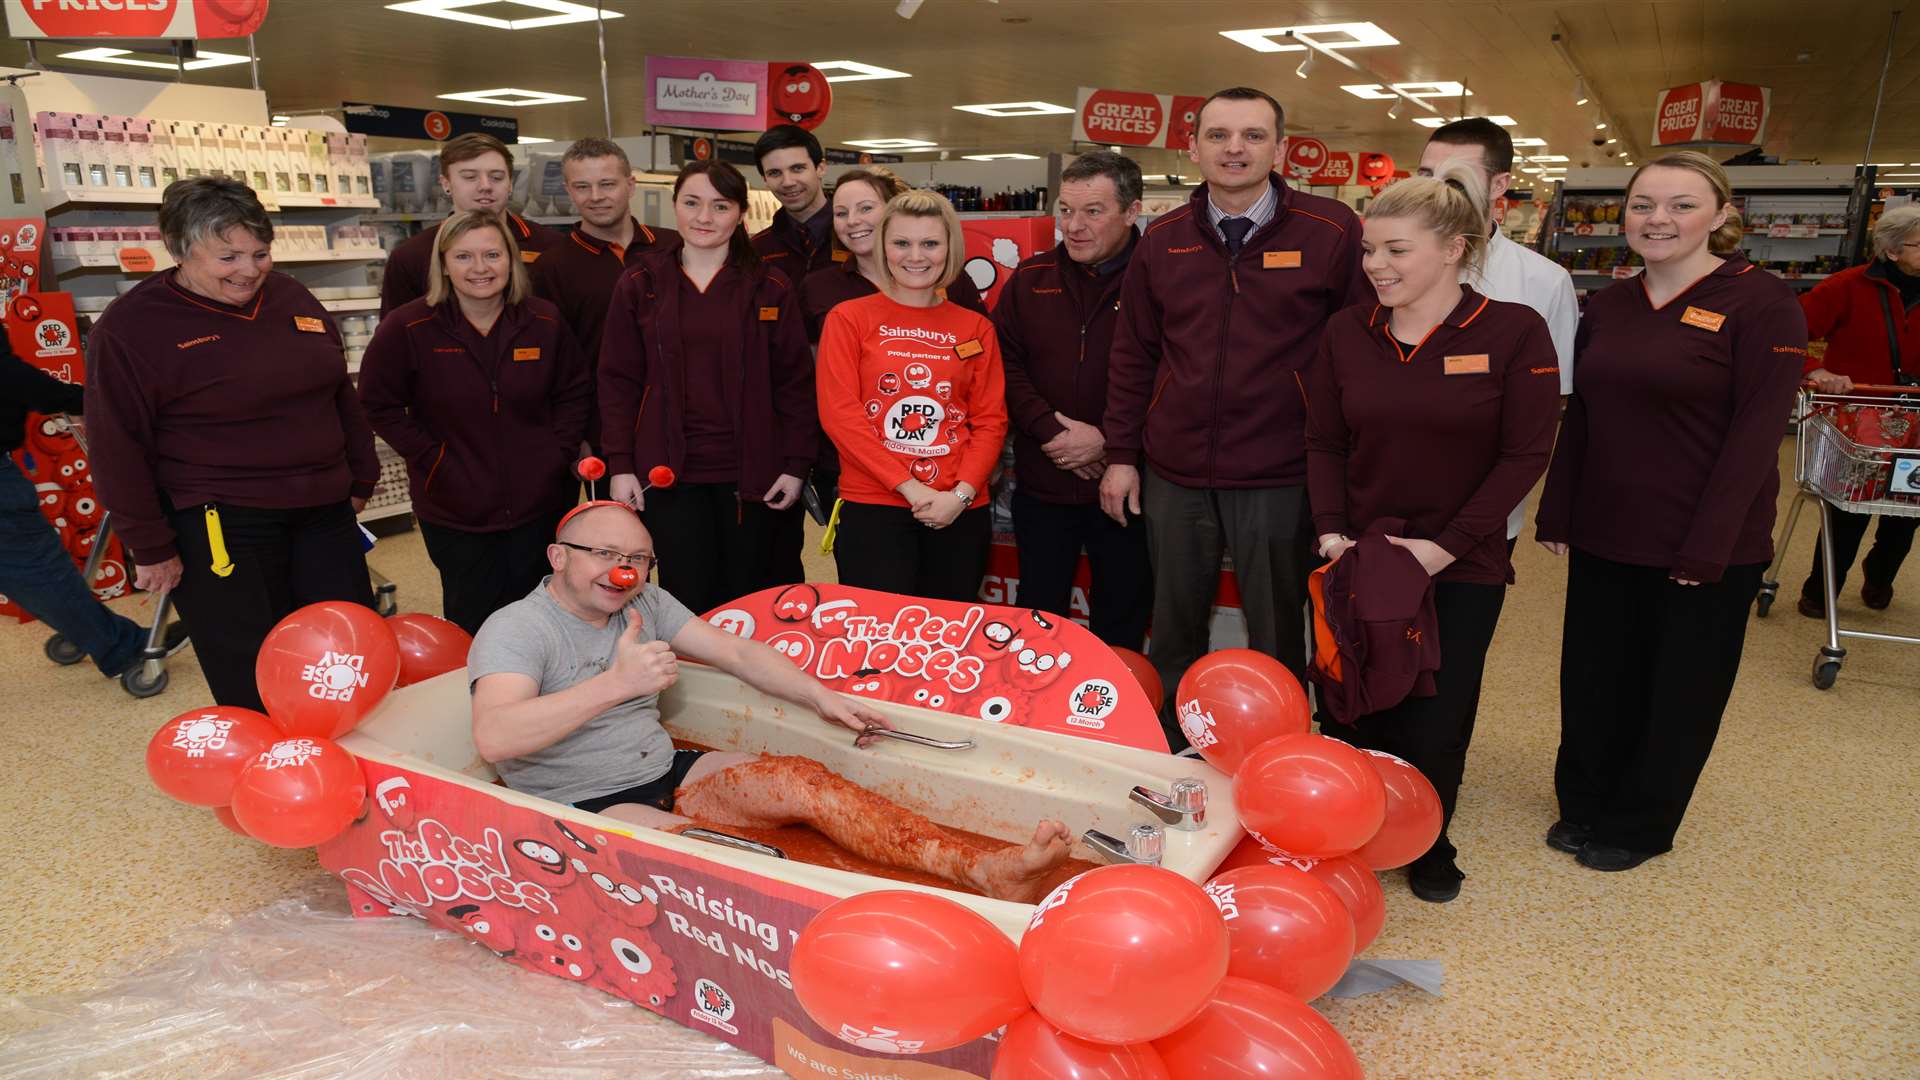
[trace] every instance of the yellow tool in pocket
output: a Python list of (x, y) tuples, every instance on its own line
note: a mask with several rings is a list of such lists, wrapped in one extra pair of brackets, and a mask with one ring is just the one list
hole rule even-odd
[(836, 499), (821, 541), (820, 550), (821, 555), (832, 555), (844, 500)]
[(223, 578), (232, 574), (234, 565), (226, 549), (219, 513), (216, 507), (208, 505), (204, 512), (212, 563), (210, 568), (215, 575)]

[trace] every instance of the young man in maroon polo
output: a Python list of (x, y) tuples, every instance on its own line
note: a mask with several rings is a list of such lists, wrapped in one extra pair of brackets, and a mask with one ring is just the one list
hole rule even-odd
[[(1150, 657), (1168, 687), (1176, 686), (1190, 664), (1207, 652), (1215, 583), (1223, 553), (1231, 552), (1251, 647), (1275, 656), (1300, 676), (1305, 664), (1304, 604), (1312, 541), (1305, 486), (1304, 397), (1300, 382), (1331, 314), (1374, 296), (1360, 268), (1360, 222), (1345, 204), (1293, 190), (1272, 172), (1282, 150), (1283, 110), (1270, 94), (1237, 87), (1215, 93), (1202, 105), (1190, 154), (1206, 179), (1187, 205), (1147, 228), (1127, 272), (1110, 366), (1107, 412), (1102, 426), (1109, 460), (1099, 488), (1103, 510), (1118, 523), (1143, 513), (1155, 576)], [(1167, 723), (1170, 738), (1181, 744), (1177, 726)]]
[(826, 172), (824, 152), (815, 135), (795, 125), (777, 125), (763, 134), (755, 143), (754, 152), (761, 176), (781, 205), (768, 228), (752, 237), (753, 247), (765, 264), (782, 272), (797, 286), (808, 273), (832, 264), (832, 217), (823, 191)]
[[(512, 188), (512, 153), (500, 140), (484, 133), (472, 133), (455, 137), (443, 145), (440, 156), (440, 183), (451, 199), (454, 213), (486, 209), (503, 215), (525, 262), (532, 263), (562, 235), (514, 214), (507, 208)], [(429, 269), (433, 259), (435, 227), (423, 229), (391, 250), (383, 273), (380, 313), (383, 317), (396, 308), (427, 294)]]
[(1063, 170), (1056, 208), (1062, 244), (1021, 263), (1001, 294), (993, 317), (1002, 352), (1015, 452), (1014, 527), (1020, 562), (1020, 604), (1069, 616), (1073, 579), (1083, 549), (1091, 566), (1090, 623), (1095, 634), (1110, 645), (1140, 649), (1152, 608), (1151, 573), (1145, 531), (1108, 520), (1099, 507), (1099, 479), (1106, 466), (1106, 446), (1100, 427), (1106, 410), (1108, 358), (1117, 324), (1121, 282), (1136, 245), (1142, 183), (1140, 166), (1115, 152), (1097, 150), (1079, 157)]

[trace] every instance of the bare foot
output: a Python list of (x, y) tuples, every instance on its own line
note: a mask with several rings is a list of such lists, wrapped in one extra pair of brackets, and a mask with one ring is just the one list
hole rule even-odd
[(1010, 844), (996, 851), (985, 853), (967, 870), (968, 884), (989, 897), (1024, 903), (1036, 902), (1042, 896), (1044, 879), (1069, 858), (1071, 835), (1063, 823), (1052, 820), (1041, 820), (1031, 841), (1023, 846)]

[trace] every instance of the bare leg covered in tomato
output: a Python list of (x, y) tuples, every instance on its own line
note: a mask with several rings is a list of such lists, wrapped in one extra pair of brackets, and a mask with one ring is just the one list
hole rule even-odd
[(792, 756), (761, 756), (733, 753), (708, 753), (695, 764), (675, 794), (672, 814), (639, 804), (619, 804), (600, 811), (610, 817), (673, 831), (704, 824), (762, 830), (797, 824), (809, 826), (852, 853), (875, 863), (921, 872), (995, 898), (1032, 903), (1043, 894), (1053, 872), (1068, 859), (1071, 836), (1061, 821), (1041, 821), (1030, 842), (984, 847), (834, 773), (812, 759)]

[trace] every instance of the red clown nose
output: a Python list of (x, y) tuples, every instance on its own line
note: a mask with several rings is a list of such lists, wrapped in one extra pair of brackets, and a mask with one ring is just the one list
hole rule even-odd
[(617, 566), (609, 571), (609, 582), (619, 588), (624, 589), (631, 588), (639, 582), (640, 576), (637, 570), (629, 566)]

